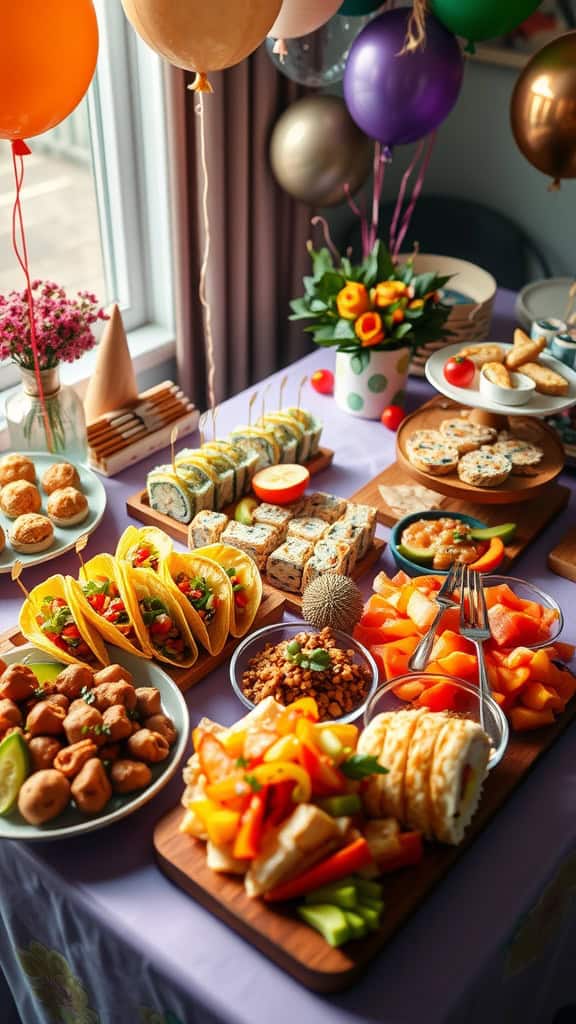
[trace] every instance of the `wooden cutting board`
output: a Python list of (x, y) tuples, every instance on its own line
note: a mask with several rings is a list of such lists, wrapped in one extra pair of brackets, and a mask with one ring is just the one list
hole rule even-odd
[(550, 552), (548, 556), (548, 567), (555, 573), (576, 582), (576, 528), (571, 528), (559, 543)]
[(463, 844), (456, 848), (429, 845), (421, 865), (384, 878), (384, 899), (386, 907), (380, 931), (334, 950), (314, 931), (299, 920), (290, 904), (273, 909), (262, 901), (249, 899), (245, 894), (242, 882), (235, 877), (216, 874), (207, 868), (204, 844), (179, 832), (178, 827), (184, 812), (180, 805), (159, 820), (154, 833), (154, 845), (159, 866), (173, 881), (268, 957), (306, 986), (318, 992), (334, 992), (349, 986), (368, 966), (370, 962), (387, 944), (401, 925), (424, 903), (425, 899), (480, 833), (534, 766), (538, 759), (554, 742), (576, 716), (576, 699), (552, 726), (532, 733), (512, 737), (504, 759), (487, 780), (480, 806)]
[[(222, 664), (229, 661), (234, 649), (244, 640), (230, 635), (226, 644), (218, 655), (210, 655), (199, 647), (199, 657), (193, 666), (180, 669), (158, 662), (160, 666), (173, 680), (181, 691), (185, 692), (203, 679)], [(272, 588), (265, 587), (259, 611), (250, 632), (280, 621), (283, 615), (285, 604), (284, 596)], [(0, 656), (10, 650), (28, 643), (16, 625), (15, 626), (0, 633)]]

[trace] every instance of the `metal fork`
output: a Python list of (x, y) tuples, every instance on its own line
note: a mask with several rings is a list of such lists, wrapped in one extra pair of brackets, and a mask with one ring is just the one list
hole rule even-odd
[(435, 617), (427, 632), (418, 644), (410, 658), (408, 664), (411, 671), (417, 672), (422, 671), (428, 663), (440, 620), (446, 609), (454, 605), (452, 594), (460, 585), (463, 567), (462, 563), (453, 563), (447, 575), (441, 588), (435, 596), (435, 600), (439, 606)]
[[(471, 641), (475, 646), (477, 655), (480, 698), (479, 702), (481, 727), (485, 729), (484, 701), (490, 690), (483, 649), (483, 642), (491, 637), (481, 575), (478, 571), (471, 570), (466, 565), (462, 577), (460, 595), (460, 632), (463, 637)], [(468, 596), (468, 607), (466, 603), (466, 592)]]

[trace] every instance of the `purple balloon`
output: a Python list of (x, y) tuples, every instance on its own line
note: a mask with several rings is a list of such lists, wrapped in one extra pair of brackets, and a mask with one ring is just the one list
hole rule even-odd
[(403, 8), (386, 12), (366, 26), (356, 38), (350, 50), (344, 77), (344, 96), (350, 114), (359, 127), (369, 136), (389, 147), (416, 141), (433, 131), (449, 114), (458, 98), (463, 76), (463, 59), (457, 39), (432, 15), (426, 15), (426, 40), (424, 48), (400, 56), (406, 36), (410, 8)]

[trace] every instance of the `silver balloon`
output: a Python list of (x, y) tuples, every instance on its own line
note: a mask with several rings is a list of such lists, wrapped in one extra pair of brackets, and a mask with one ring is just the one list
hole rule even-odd
[(287, 53), (284, 57), (273, 52), (276, 41), (269, 37), (266, 41), (266, 50), (277, 70), (290, 79), (300, 84), (311, 87), (329, 86), (342, 80), (349, 50), (354, 40), (363, 27), (377, 15), (377, 10), (366, 16), (356, 17), (336, 15), (315, 32), (304, 36), (285, 40)]
[(355, 124), (349, 114), (343, 99), (332, 95), (313, 95), (297, 101), (286, 109), (277, 121), (272, 132), (270, 144), (270, 159), (273, 172), (279, 184), (291, 195), (304, 202), (317, 207), (336, 205), (345, 199), (347, 186), (353, 195), (365, 181), (370, 171), (372, 159), (372, 143)]

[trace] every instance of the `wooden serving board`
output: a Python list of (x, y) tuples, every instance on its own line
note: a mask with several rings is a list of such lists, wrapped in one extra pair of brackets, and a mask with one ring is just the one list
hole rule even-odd
[(576, 582), (576, 526), (568, 531), (559, 544), (554, 547), (550, 552), (548, 556), (548, 567), (555, 573)]
[(562, 444), (554, 430), (541, 420), (527, 416), (515, 416), (511, 425), (513, 431), (528, 440), (532, 441), (543, 449), (544, 455), (538, 470), (531, 476), (510, 475), (504, 483), (494, 488), (484, 488), (467, 484), (460, 480), (455, 471), (440, 477), (421, 470), (412, 465), (408, 457), (406, 445), (410, 436), (417, 430), (430, 429), (438, 430), (442, 420), (458, 416), (463, 411), (470, 413), (469, 409), (464, 410), (456, 403), (442, 396), (437, 396), (406, 418), (400, 426), (397, 436), (397, 462), (414, 479), (428, 487), (454, 498), (479, 504), (508, 504), (529, 501), (540, 495), (560, 473), (564, 467), (565, 456)]
[[(517, 530), (513, 540), (506, 545), (506, 559), (502, 565), (505, 570), (519, 557), (530, 543), (540, 534), (544, 527), (564, 509), (570, 499), (570, 490), (554, 481), (548, 485), (544, 496), (533, 502), (510, 503), (505, 506), (480, 504), (474, 502), (441, 495), (435, 507), (447, 513), (459, 512), (476, 518), (489, 526), (499, 525), (505, 522), (517, 522)], [(373, 506), (377, 511), (378, 521), (384, 525), (393, 526), (404, 516), (387, 505), (379, 490), (380, 486), (414, 485), (414, 479), (396, 462), (374, 478), (351, 497), (351, 501)], [(576, 540), (574, 550), (576, 580)]]
[[(126, 506), (128, 513), (134, 518), (146, 525), (155, 526), (160, 528), (175, 539), (187, 546), (188, 525), (180, 523), (165, 514), (153, 510), (150, 506), (146, 489), (142, 489), (127, 499)], [(333, 463), (334, 451), (321, 447), (311, 460), (306, 463), (306, 467), (312, 476), (316, 475), (326, 469)], [(233, 517), (233, 505), (223, 511)]]
[[(228, 661), (236, 647), (245, 639), (230, 636), (221, 652), (215, 656), (211, 655), (199, 648), (199, 657), (192, 667), (179, 669), (157, 661), (157, 663), (173, 680), (181, 691), (185, 692), (198, 683), (222, 664)], [(265, 586), (261, 605), (250, 631), (281, 621), (285, 606), (284, 595), (274, 589)], [(0, 633), (0, 656), (16, 647), (22, 646), (28, 642), (16, 626)]]
[(576, 699), (552, 726), (534, 733), (513, 736), (503, 760), (487, 780), (480, 807), (474, 818), (464, 843), (458, 847), (428, 846), (423, 862), (418, 866), (383, 878), (385, 910), (380, 931), (334, 950), (314, 931), (298, 919), (290, 904), (274, 908), (257, 899), (251, 900), (245, 894), (242, 882), (233, 876), (218, 875), (207, 868), (204, 844), (179, 832), (178, 827), (184, 812), (182, 807), (175, 808), (158, 822), (154, 835), (154, 845), (159, 866), (175, 883), (307, 987), (320, 992), (338, 991), (350, 985), (386, 945), (398, 929), (422, 903), (498, 811), (543, 754), (576, 716)]

